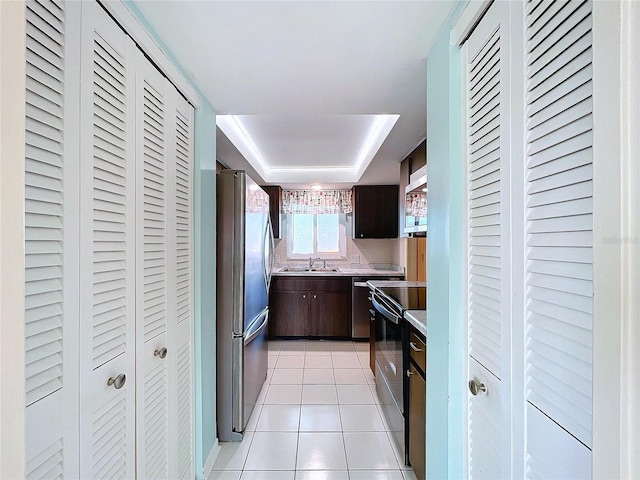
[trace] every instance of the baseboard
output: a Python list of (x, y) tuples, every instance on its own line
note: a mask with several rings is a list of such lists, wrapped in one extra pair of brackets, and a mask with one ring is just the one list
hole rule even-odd
[(207, 480), (211, 475), (215, 462), (217, 459), (221, 449), (218, 439), (216, 437), (214, 444), (211, 449), (206, 459), (204, 466), (204, 479)]

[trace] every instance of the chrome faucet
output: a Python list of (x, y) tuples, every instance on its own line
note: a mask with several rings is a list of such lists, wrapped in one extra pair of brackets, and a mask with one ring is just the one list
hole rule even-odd
[[(309, 269), (312, 269), (315, 262), (315, 261), (320, 260), (320, 258), (316, 258), (314, 259), (310, 257), (309, 260)], [(326, 262), (325, 263), (326, 265)]]

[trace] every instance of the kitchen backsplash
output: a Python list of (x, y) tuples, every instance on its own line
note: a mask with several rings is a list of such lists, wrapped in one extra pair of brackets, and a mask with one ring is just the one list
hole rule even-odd
[[(358, 264), (364, 267), (374, 263), (385, 264), (394, 264), (403, 267), (407, 264), (402, 251), (403, 239), (361, 239), (357, 240), (347, 237), (346, 242), (347, 253), (346, 259), (338, 260), (327, 260), (327, 264), (338, 266), (343, 265), (351, 265)], [(286, 258), (286, 237), (275, 241), (275, 249), (276, 259), (280, 259), (279, 265), (289, 264), (291, 265), (308, 263), (308, 260), (291, 260)], [(353, 261), (357, 257), (358, 262)]]

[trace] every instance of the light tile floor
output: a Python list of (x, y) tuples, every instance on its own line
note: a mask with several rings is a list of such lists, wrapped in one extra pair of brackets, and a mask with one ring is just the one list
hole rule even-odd
[(243, 442), (221, 443), (221, 450), (209, 480), (416, 480), (413, 471), (403, 463), (393, 443), (379, 405), (369, 361), (368, 342), (291, 340), (269, 342), (269, 359), (267, 380), (250, 419)]

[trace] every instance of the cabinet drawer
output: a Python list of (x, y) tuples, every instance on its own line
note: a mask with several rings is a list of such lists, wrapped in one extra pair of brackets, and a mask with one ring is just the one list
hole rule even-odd
[(409, 340), (409, 351), (410, 357), (422, 371), (422, 372), (426, 374), (426, 344), (424, 339), (417, 331), (412, 328), (410, 331)]

